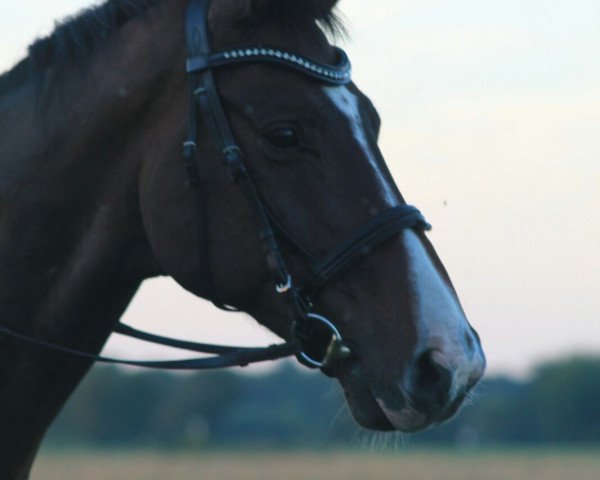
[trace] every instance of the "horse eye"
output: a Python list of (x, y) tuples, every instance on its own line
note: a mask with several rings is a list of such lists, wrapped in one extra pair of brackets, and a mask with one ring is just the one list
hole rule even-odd
[(292, 148), (298, 145), (299, 141), (298, 135), (296, 129), (292, 127), (278, 127), (264, 133), (264, 137), (269, 144), (274, 147), (280, 149), (287, 149)]

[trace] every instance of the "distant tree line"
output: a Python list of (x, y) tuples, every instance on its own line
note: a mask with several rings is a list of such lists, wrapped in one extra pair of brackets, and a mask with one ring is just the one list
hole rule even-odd
[[(55, 447), (101, 447), (190, 449), (218, 447), (274, 447), (278, 448), (352, 446), (369, 435), (360, 431), (351, 418), (338, 385), (324, 376), (301, 371), (290, 363), (282, 363), (276, 370), (261, 375), (224, 371), (184, 375), (150, 372), (131, 372), (109, 367), (96, 367), (83, 382), (51, 429), (45, 445)], [(600, 358), (580, 357), (541, 365), (526, 382), (498, 376), (485, 380), (456, 418), (445, 425), (411, 437), (410, 443), (483, 445), (488, 444), (600, 444)]]

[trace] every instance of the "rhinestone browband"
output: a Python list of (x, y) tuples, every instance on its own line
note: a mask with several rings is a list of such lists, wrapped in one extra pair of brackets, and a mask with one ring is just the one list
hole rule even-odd
[(229, 50), (191, 58), (187, 62), (187, 73), (197, 73), (209, 69), (237, 63), (262, 62), (271, 63), (302, 72), (327, 83), (338, 84), (346, 84), (350, 82), (351, 76), (351, 64), (346, 54), (342, 49), (335, 47), (334, 49), (338, 57), (338, 63), (334, 66), (325, 65), (311, 60), (301, 55), (280, 49), (265, 47), (249, 47)]

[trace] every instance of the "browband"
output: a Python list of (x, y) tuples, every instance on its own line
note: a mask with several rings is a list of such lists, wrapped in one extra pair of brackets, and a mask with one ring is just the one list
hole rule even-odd
[(197, 74), (210, 69), (229, 65), (255, 62), (260, 63), (269, 63), (300, 72), (320, 81), (337, 85), (343, 85), (350, 82), (352, 69), (347, 55), (342, 49), (334, 47), (338, 60), (336, 65), (332, 66), (319, 63), (293, 52), (269, 47), (249, 47), (229, 50), (215, 53), (211, 53), (195, 56), (187, 60), (187, 73), (192, 74)]

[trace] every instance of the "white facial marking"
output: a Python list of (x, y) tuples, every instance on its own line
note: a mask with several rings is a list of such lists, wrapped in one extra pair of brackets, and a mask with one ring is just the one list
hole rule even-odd
[(395, 206), (399, 204), (397, 196), (394, 190), (390, 185), (384, 174), (381, 171), (375, 156), (369, 144), (362, 120), (360, 111), (358, 98), (353, 94), (343, 85), (338, 87), (324, 87), (324, 92), (349, 121), (354, 137), (361, 148), (373, 169), (377, 178), (382, 193), (386, 202), (390, 206)]
[(404, 243), (408, 253), (410, 278), (416, 297), (416, 320), (420, 343), (415, 351), (434, 350), (434, 361), (455, 372), (452, 396), (467, 383), (477, 362), (484, 362), (477, 353), (473, 359), (464, 336), (470, 335), (469, 326), (456, 297), (433, 264), (422, 243), (414, 231), (406, 229), (402, 234)]

